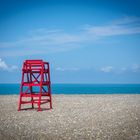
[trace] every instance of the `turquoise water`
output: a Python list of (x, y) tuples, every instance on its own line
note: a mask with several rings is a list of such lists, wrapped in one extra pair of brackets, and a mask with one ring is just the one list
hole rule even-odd
[[(52, 84), (52, 93), (55, 94), (113, 94), (117, 93), (122, 94), (128, 94), (126, 93), (133, 94), (140, 94), (140, 84)], [(19, 94), (20, 86), (20, 84), (0, 84), (0, 95), (7, 94)]]

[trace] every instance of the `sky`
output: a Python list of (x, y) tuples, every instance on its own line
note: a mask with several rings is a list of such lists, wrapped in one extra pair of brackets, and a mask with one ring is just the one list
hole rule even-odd
[(140, 7), (139, 9), (140, 0), (0, 0), (0, 83), (20, 83), (21, 79), (21, 72), (23, 61), (27, 59), (42, 59), (50, 63), (51, 73), (51, 79), (52, 83), (74, 83), (91, 84), (108, 83), (112, 84), (131, 83), (131, 84), (140, 83)]

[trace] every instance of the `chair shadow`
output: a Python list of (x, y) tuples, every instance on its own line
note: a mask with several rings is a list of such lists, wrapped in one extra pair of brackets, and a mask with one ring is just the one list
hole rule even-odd
[[(23, 108), (19, 110), (21, 111), (26, 111), (37, 110), (39, 112), (37, 107), (33, 107), (35, 108)], [(53, 108), (41, 108), (40, 111), (52, 110), (51, 109)]]

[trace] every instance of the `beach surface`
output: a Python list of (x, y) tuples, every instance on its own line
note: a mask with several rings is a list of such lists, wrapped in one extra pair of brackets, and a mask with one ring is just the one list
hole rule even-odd
[[(52, 99), (53, 103), (53, 110), (46, 110), (39, 112), (35, 109), (31, 110), (27, 110), (17, 111), (18, 105), (18, 95), (1, 95), (0, 98), (0, 140), (53, 140), (115, 140), (140, 140), (140, 95), (136, 94), (125, 94), (101, 95), (95, 94), (97, 95), (53, 95)], [(30, 106), (22, 105), (22, 108)], [(44, 104), (43, 107), (47, 106), (47, 104)]]

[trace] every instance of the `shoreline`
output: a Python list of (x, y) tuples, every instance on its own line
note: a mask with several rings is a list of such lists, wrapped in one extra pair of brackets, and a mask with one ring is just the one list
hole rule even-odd
[[(53, 140), (57, 139), (57, 140), (61, 139), (68, 140), (68, 139), (75, 140), (87, 139), (114, 140), (121, 140), (119, 139), (130, 140), (128, 139), (136, 140), (140, 139), (140, 94), (71, 94), (73, 95), (67, 94), (53, 94), (52, 96), (53, 110), (46, 110), (38, 113), (36, 109), (30, 110), (25, 110), (17, 112), (19, 95), (0, 95), (0, 139), (8, 140), (9, 139), (21, 140), (24, 139), (32, 139)], [(44, 104), (43, 107), (47, 105), (48, 104)]]

